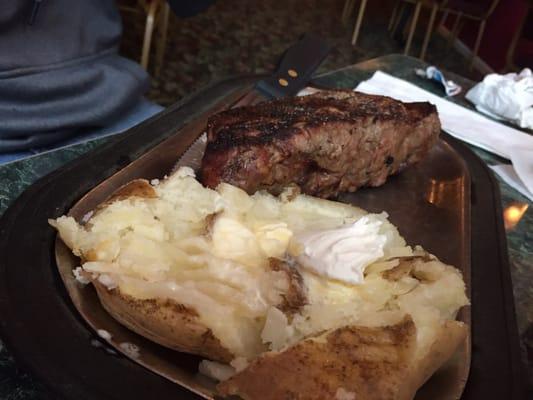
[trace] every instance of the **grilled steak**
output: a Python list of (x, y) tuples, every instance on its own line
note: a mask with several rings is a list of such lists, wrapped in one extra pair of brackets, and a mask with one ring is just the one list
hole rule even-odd
[(405, 103), (387, 97), (364, 94), (347, 90), (321, 91), (304, 97), (287, 98), (229, 110), (216, 114), (209, 119), (207, 128), (208, 142), (202, 163), (200, 175), (204, 185), (214, 188), (221, 182), (226, 182), (242, 188), (249, 193), (262, 189), (277, 193), (290, 183), (297, 183), (304, 193), (322, 197), (332, 197), (343, 191), (352, 192), (363, 186), (381, 186), (387, 177), (422, 159), (438, 139), (440, 124), (435, 106), (427, 102)]

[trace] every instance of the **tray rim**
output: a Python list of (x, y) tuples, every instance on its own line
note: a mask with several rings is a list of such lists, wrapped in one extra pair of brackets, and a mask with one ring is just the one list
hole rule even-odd
[[(12, 223), (16, 217), (18, 212), (23, 211), (27, 204), (28, 198), (34, 195), (49, 181), (66, 172), (88, 159), (90, 159), (96, 154), (104, 152), (107, 148), (117, 146), (121, 141), (120, 139), (89, 152), (85, 155), (72, 162), (66, 164), (53, 173), (42, 178), (27, 189), (12, 205), (4, 214), (0, 222), (0, 231), (2, 234), (0, 249), (4, 249), (6, 243), (5, 236), (5, 227)], [(8, 327), (4, 324), (0, 324), (0, 330), (5, 341), (8, 347), (18, 360), (27, 366), (31, 369), (32, 362), (23, 356), (24, 351), (16, 345), (8, 333)], [(456, 145), (471, 153), (482, 168), (492, 180), (491, 184), (493, 189), (493, 192), (497, 194), (498, 188), (491, 173), (483, 162), (469, 149), (464, 145), (457, 142)], [(33, 370), (34, 374), (41, 377), (42, 381), (46, 381), (46, 376), (39, 371)], [(4, 301), (0, 301), (0, 312), (5, 315)], [(163, 114), (169, 113), (179, 108), (179, 105)], [(0, 288), (6, 289), (4, 280), (3, 279)], [(499, 202), (499, 196), (494, 196), (498, 204)], [(1, 273), (6, 273), (3, 269), (4, 265), (2, 265)], [(498, 243), (502, 246), (501, 239)], [(506, 255), (506, 247), (504, 242), (505, 252)], [(502, 225), (500, 217), (500, 225)], [(501, 203), (499, 206), (501, 210)], [(1, 300), (4, 295), (2, 294)]]

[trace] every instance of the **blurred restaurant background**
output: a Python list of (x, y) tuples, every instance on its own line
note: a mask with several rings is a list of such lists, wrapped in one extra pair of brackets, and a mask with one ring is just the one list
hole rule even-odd
[[(163, 0), (120, 0), (119, 4), (123, 18), (124, 32), (121, 48), (122, 54), (143, 64), (152, 75), (152, 87), (148, 98), (162, 105), (169, 105), (210, 82), (237, 74), (261, 73), (272, 70), (280, 54), (302, 34), (309, 31), (317, 33), (327, 39), (334, 47), (320, 71), (330, 71), (364, 60), (388, 54), (408, 52), (413, 57), (420, 57), (423, 45), (427, 40), (427, 49), (423, 58), (429, 63), (478, 81), (488, 73), (514, 71), (533, 64), (533, 0), (287, 0), (246, 1), (242, 0), (216, 0), (207, 8), (197, 13), (192, 9), (189, 16), (177, 17)], [(360, 22), (355, 45), (352, 45), (358, 18)], [(413, 34), (409, 49), (405, 48), (412, 30)], [(478, 52), (474, 56), (477, 41)]]

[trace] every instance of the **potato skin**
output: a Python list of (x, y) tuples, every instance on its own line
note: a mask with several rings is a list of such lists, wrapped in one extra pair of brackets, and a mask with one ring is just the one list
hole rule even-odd
[(201, 323), (195, 310), (169, 300), (149, 299), (137, 299), (123, 293), (117, 288), (109, 290), (98, 281), (92, 281), (103, 307), (113, 318), (129, 329), (146, 338), (164, 346), (179, 351), (194, 354), (213, 360), (229, 363), (234, 357), (230, 351), (223, 347), (219, 340), (213, 335), (212, 331)]
[(468, 336), (469, 329), (467, 325), (459, 321), (449, 320), (443, 323), (435, 336), (433, 343), (428, 351), (423, 355), (421, 359), (415, 361), (412, 366), (411, 377), (404, 387), (404, 390), (407, 394), (412, 393), (411, 397), (404, 397), (407, 399), (411, 399), (419, 388), (444, 364), (454, 355), (460, 344), (464, 342)]
[(417, 390), (433, 372), (437, 368), (452, 355), (465, 336), (466, 328), (445, 323), (442, 331), (429, 354), (422, 360), (415, 360), (416, 342), (416, 328), (410, 316), (395, 325), (375, 328), (352, 326), (345, 327), (326, 333), (319, 337), (302, 341), (283, 351), (267, 353), (254, 360), (247, 368), (217, 386), (222, 396), (237, 395), (246, 400), (306, 399), (304, 400), (335, 399), (340, 392), (348, 398), (360, 400), (408, 400), (413, 398)]
[[(225, 349), (209, 328), (205, 327), (199, 320), (198, 314), (195, 310), (167, 299), (138, 299), (120, 292), (119, 288), (109, 290), (96, 279), (92, 279), (92, 283), (96, 290), (101, 303), (105, 310), (115, 319), (129, 329), (146, 338), (171, 349), (201, 356), (212, 360), (229, 363), (234, 357), (230, 351)], [(146, 198), (156, 198), (156, 192), (150, 183), (144, 179), (136, 179), (120, 187), (95, 210), (95, 215), (103, 208), (115, 201), (133, 197)]]

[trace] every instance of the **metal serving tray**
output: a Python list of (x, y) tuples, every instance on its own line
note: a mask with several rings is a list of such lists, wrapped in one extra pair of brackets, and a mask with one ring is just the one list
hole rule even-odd
[[(213, 383), (197, 374), (198, 357), (169, 350), (146, 340), (119, 325), (102, 308), (92, 287), (81, 287), (74, 280), (70, 270), (79, 264), (46, 223), (47, 218), (55, 218), (68, 212), (79, 219), (122, 185), (136, 178), (160, 178), (170, 171), (179, 157), (196, 140), (211, 113), (230, 106), (248, 91), (255, 78), (240, 78), (219, 83), (133, 129), (128, 133), (61, 168), (30, 187), (5, 214), (0, 224), (0, 324), (3, 339), (19, 361), (49, 385), (54, 392), (66, 398), (89, 399), (196, 398), (213, 396)], [(371, 211), (388, 211), (391, 220), (410, 244), (420, 244), (445, 262), (455, 265), (462, 271), (472, 300), (472, 308), (465, 307), (457, 317), (472, 327), (471, 335), (452, 360), (432, 377), (418, 392), (416, 399), (455, 399), (460, 397), (469, 374), (471, 342), (473, 338), (472, 369), (463, 399), (483, 398), (492, 393), (504, 398), (519, 399), (516, 334), (508, 325), (514, 323), (514, 314), (505, 262), (505, 243), (502, 239), (497, 190), (482, 162), (465, 147), (445, 135), (423, 162), (392, 178), (383, 186), (340, 196), (338, 200), (359, 206)], [(510, 366), (506, 370), (493, 372), (488, 366), (493, 359)], [(471, 213), (475, 217), (473, 233), (487, 244), (480, 252), (479, 242), (471, 239)], [(98, 328), (111, 332), (110, 347), (95, 333)], [(134, 344), (139, 350), (137, 357), (124, 349), (123, 343)], [(499, 272), (486, 275), (474, 274), (475, 268)], [(476, 185), (472, 187), (468, 170), (475, 172)], [(483, 189), (484, 203), (479, 205), (479, 188)], [(484, 303), (492, 305), (489, 320)], [(497, 383), (491, 376), (501, 377)]]
[[(467, 167), (459, 155), (441, 139), (423, 161), (391, 179), (380, 188), (363, 189), (351, 194), (340, 195), (339, 200), (375, 212), (387, 211), (392, 221), (411, 245), (419, 244), (445, 262), (453, 265), (462, 271), (469, 291), (470, 261), (470, 181)], [(106, 340), (113, 348), (155, 373), (159, 374), (205, 398), (215, 397), (213, 382), (197, 373), (200, 358), (188, 356), (163, 348), (136, 334), (119, 324), (102, 308), (92, 285), (82, 286), (74, 278), (71, 270), (79, 265), (79, 261), (58, 238), (56, 246), (56, 257), (59, 271), (74, 305), (92, 329), (108, 331), (112, 337)], [(195, 154), (202, 154), (203, 142), (195, 141), (189, 149), (190, 139), (196, 139), (204, 132), (207, 117), (218, 110), (231, 105), (241, 93), (237, 93), (198, 116), (167, 139), (101, 183), (84, 196), (69, 210), (69, 214), (79, 220), (125, 183), (137, 178), (163, 178), (171, 170), (170, 166), (188, 149)], [(440, 370), (419, 390), (416, 399), (449, 400), (460, 398), (468, 375), (470, 360), (470, 341), (468, 337), (451, 361)], [(457, 318), (471, 326), (469, 307), (465, 307)], [(200, 167), (200, 158), (196, 158), (186, 165), (196, 170)], [(132, 344), (140, 351), (133, 354), (129, 350)]]

